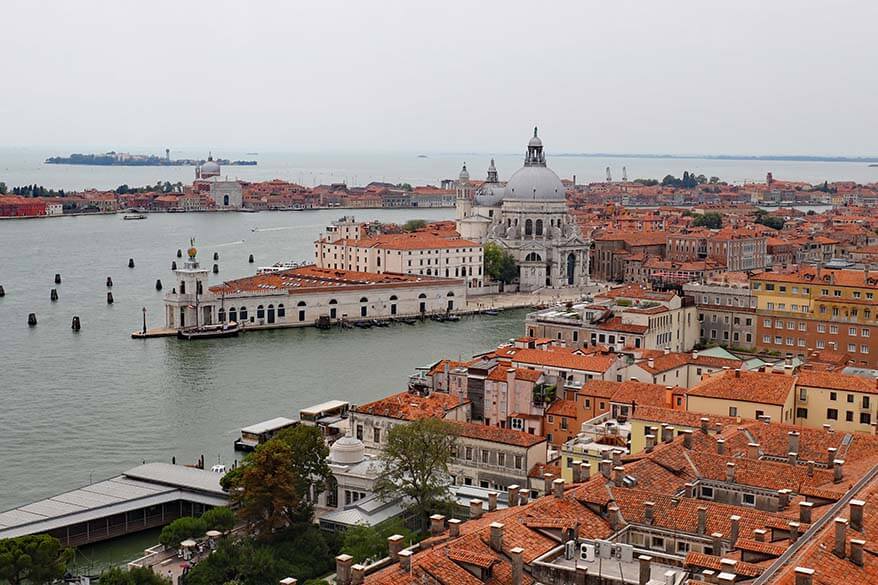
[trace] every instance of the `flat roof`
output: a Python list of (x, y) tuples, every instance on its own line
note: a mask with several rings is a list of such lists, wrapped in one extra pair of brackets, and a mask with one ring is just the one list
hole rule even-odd
[(119, 476), (0, 513), (0, 539), (44, 532), (151, 506), (181, 500), (185, 500), (213, 506), (228, 505), (228, 497), (219, 484), (222, 474), (209, 471), (164, 463), (149, 463), (132, 469)]
[(301, 409), (300, 413), (317, 415), (325, 411), (339, 408), (346, 405), (349, 406), (349, 402), (340, 400), (331, 400)]
[(241, 429), (241, 433), (259, 434), (280, 429), (297, 423), (299, 421), (283, 417), (278, 417), (264, 421), (245, 427)]

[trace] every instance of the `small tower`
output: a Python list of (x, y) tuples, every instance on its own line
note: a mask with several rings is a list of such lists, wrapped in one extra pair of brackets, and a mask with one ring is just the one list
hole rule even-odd
[(469, 216), (472, 208), (472, 188), (470, 182), (470, 177), (465, 162), (460, 172), (456, 188), (456, 198), (455, 202), (456, 214), (456, 220), (462, 220)]
[(608, 165), (606, 168), (606, 182), (610, 183), (612, 181), (611, 169)]
[(627, 182), (628, 180), (627, 172), (627, 168), (628, 167), (624, 166), (622, 168), (622, 180), (623, 182)]
[(486, 183), (490, 184), (494, 184), (499, 183), (498, 174), (495, 166), (495, 162), (492, 157), (489, 167), (488, 167)]
[(190, 242), (190, 246), (187, 252), (187, 260), (183, 262), (183, 266), (174, 270), (175, 282), (171, 293), (165, 295), (166, 313), (166, 327), (173, 329), (180, 329), (193, 326), (211, 324), (213, 320), (212, 315), (212, 295), (207, 289), (209, 270), (201, 267), (197, 259), (197, 250), (194, 246), (194, 237)]

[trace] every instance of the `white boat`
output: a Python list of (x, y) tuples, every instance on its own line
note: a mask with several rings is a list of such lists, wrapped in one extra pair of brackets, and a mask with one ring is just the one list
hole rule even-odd
[(148, 217), (144, 214), (140, 213), (135, 213), (131, 214), (126, 214), (123, 216), (123, 220), (142, 220), (147, 218)]
[(256, 274), (268, 274), (297, 268), (310, 264), (307, 262), (286, 261), (288, 262), (280, 262), (273, 264), (275, 265), (261, 267), (257, 268)]

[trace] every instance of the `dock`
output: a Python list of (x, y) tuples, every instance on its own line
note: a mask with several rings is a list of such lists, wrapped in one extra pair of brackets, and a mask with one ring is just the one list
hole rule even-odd
[(144, 339), (164, 337), (173, 337), (177, 335), (177, 330), (173, 328), (150, 328), (145, 331), (141, 330), (138, 330), (131, 333), (131, 338), (136, 339)]

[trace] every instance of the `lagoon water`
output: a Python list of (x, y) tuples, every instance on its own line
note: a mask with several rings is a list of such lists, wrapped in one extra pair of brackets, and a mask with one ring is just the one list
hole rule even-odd
[[(297, 417), (299, 409), (334, 397), (360, 403), (403, 389), (412, 370), (445, 356), (469, 356), (522, 333), (523, 312), (508, 312), (496, 317), (467, 318), (457, 323), (427, 323), (368, 330), (322, 331), (311, 329), (252, 332), (238, 338), (186, 343), (173, 339), (132, 340), (129, 333), (141, 326), (143, 306), (150, 326), (161, 325), (162, 294), (153, 287), (160, 278), (168, 291), (173, 284), (170, 265), (178, 248), (186, 248), (189, 237), (195, 237), (201, 261), (211, 266), (214, 251), (220, 253), (220, 275), (211, 275), (211, 282), (252, 274), (256, 266), (313, 257), (313, 242), (322, 227), (342, 214), (338, 210), (297, 212), (154, 214), (142, 221), (123, 221), (119, 215), (0, 221), (0, 281), (7, 293), (0, 301), (0, 419), (4, 446), (0, 450), (0, 511), (111, 476), (147, 460), (192, 462), (203, 453), (207, 464), (233, 462), (232, 443), (243, 426), (277, 416)], [(358, 210), (357, 218), (401, 222), (411, 218), (446, 219), (453, 210)], [(106, 305), (106, 277), (113, 277), (115, 304)], [(73, 314), (81, 318), (82, 330), (75, 334), (70, 327)], [(39, 325), (29, 329), (26, 315), (36, 313)], [(50, 302), (50, 289), (58, 288), (59, 301)], [(54, 273), (62, 274), (62, 284), (53, 284)], [(127, 267), (129, 257), (136, 261), (133, 270)], [(252, 252), (257, 263), (246, 262)]]

